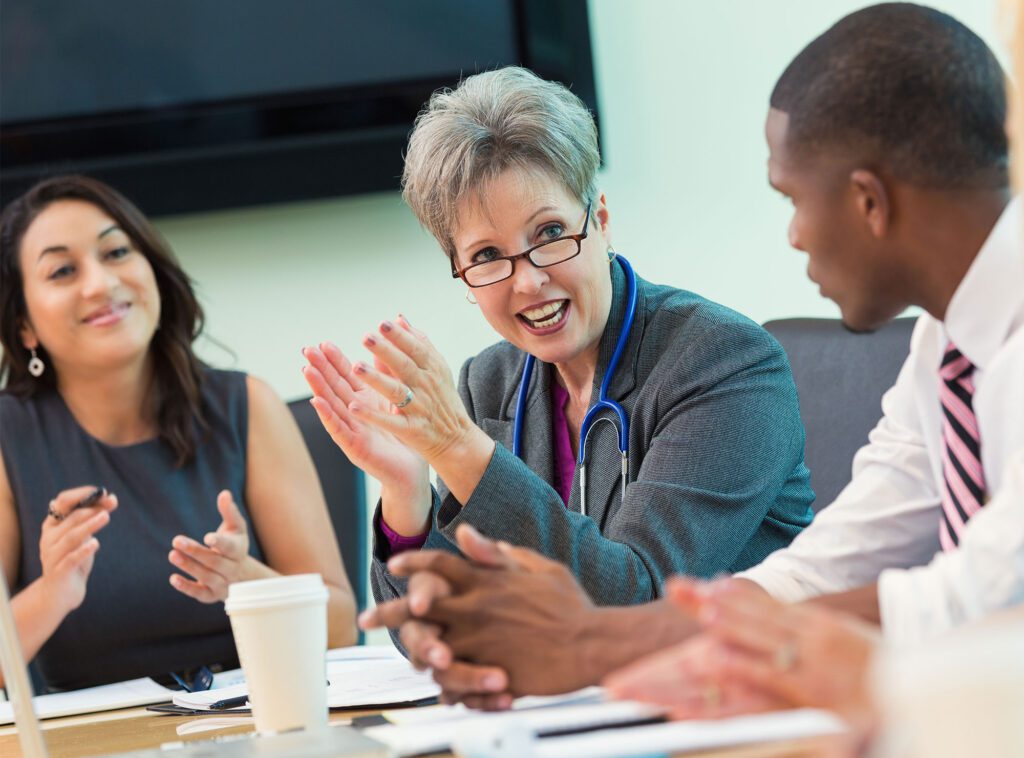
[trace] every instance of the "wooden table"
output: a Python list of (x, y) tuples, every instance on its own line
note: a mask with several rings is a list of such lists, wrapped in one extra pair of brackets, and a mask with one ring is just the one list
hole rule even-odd
[[(226, 717), (159, 715), (142, 708), (127, 709), (47, 720), (42, 722), (46, 743), (52, 758), (75, 758), (106, 753), (157, 747), (165, 743), (209, 739), (216, 736), (249, 732), (254, 728), (251, 719), (239, 717), (240, 725), (211, 731), (207, 731), (181, 736), (177, 731), (179, 726), (195, 721)], [(830, 742), (820, 739), (781, 742), (699, 753), (687, 753), (685, 758), (812, 758), (823, 754)], [(13, 758), (22, 756), (14, 726), (0, 727), (0, 756)], [(349, 712), (331, 713), (331, 721), (346, 721), (356, 716), (373, 715), (379, 711)]]

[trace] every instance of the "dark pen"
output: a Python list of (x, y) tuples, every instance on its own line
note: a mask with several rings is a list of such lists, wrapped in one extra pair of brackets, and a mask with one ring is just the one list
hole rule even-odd
[(224, 710), (245, 705), (248, 700), (248, 694), (213, 702), (209, 707), (210, 710)]
[[(209, 707), (210, 710), (224, 710), (237, 707), (244, 705), (248, 702), (248, 694), (213, 702)], [(329, 688), (330, 684), (328, 679), (327, 685)]]
[(48, 515), (52, 517), (58, 522), (62, 521), (74, 511), (80, 508), (86, 508), (92, 506), (102, 497), (108, 495), (107, 490), (103, 487), (95, 487), (93, 491), (77, 502), (69, 509), (67, 513), (60, 513), (54, 509), (52, 504), (49, 506)]
[(92, 507), (99, 499), (107, 494), (105, 487), (95, 487), (93, 491), (73, 505), (69, 512), (69, 513), (80, 508)]

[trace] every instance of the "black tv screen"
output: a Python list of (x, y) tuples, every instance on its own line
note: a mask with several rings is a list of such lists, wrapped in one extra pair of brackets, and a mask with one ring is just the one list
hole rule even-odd
[(49, 0), (4, 0), (0, 5), (0, 196), (4, 204), (43, 176), (68, 172), (87, 173), (112, 183), (154, 215), (306, 199), (397, 188), (404, 143), (417, 111), (436, 88), (455, 85), (464, 75), (516, 63), (570, 86), (597, 113), (586, 0), (293, 0), (176, 0), (172, 2)]

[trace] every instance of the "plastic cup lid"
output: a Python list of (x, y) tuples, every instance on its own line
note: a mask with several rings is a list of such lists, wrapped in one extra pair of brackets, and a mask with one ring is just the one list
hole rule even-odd
[(320, 574), (302, 574), (233, 583), (229, 587), (225, 607), (227, 614), (238, 611), (312, 602), (324, 602), (328, 594)]

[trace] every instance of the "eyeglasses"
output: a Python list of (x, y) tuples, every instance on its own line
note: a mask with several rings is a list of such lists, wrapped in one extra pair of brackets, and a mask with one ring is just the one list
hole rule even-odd
[(591, 206), (588, 202), (582, 231), (578, 234), (564, 236), (544, 242), (516, 255), (498, 258), (470, 265), (460, 270), (455, 267), (454, 256), (451, 260), (453, 278), (461, 278), (470, 287), (475, 288), (487, 286), (509, 278), (513, 275), (516, 261), (525, 258), (536, 268), (546, 268), (566, 261), (579, 255), (581, 251), (582, 241), (587, 238)]

